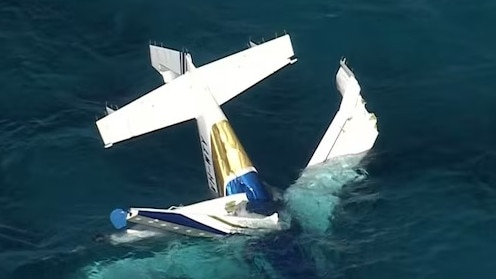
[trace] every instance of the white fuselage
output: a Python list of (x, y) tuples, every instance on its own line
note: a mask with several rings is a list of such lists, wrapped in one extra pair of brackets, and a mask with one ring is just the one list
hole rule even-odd
[(198, 113), (196, 119), (200, 142), (207, 178), (209, 188), (221, 197), (229, 195), (228, 188), (228, 184), (238, 178), (250, 172), (257, 174), (257, 172), (233, 130), (226, 117), (210, 90), (201, 72), (200, 73), (193, 69), (178, 78), (188, 78), (192, 81), (190, 86), (199, 88), (192, 88), (191, 92), (197, 94), (193, 98)]

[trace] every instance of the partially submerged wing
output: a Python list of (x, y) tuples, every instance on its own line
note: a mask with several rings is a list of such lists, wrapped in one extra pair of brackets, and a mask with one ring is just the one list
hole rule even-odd
[(336, 87), (343, 97), (339, 109), (328, 128), (311, 158), (307, 166), (315, 165), (340, 156), (360, 154), (372, 148), (378, 135), (377, 126), (376, 127), (377, 120), (374, 114), (367, 111), (364, 101), (360, 93), (361, 88), (353, 73), (345, 64), (345, 60), (341, 60), (341, 66), (336, 75)]
[(143, 134), (195, 118), (197, 115), (198, 111), (191, 99), (191, 76), (187, 74), (180, 76), (170, 83), (163, 85), (121, 108), (114, 111), (96, 122), (98, 128), (101, 136), (106, 147), (110, 147), (115, 143)]
[(294, 53), (289, 34), (280, 37), (258, 45), (251, 43), (249, 48), (205, 65), (196, 69), (204, 79), (218, 104), (221, 105), (275, 72), (287, 65), (297, 61), (293, 58)]

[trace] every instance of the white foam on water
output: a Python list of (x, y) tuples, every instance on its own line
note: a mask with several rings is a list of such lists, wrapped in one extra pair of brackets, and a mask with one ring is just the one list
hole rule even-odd
[(305, 231), (324, 233), (331, 225), (332, 214), (335, 207), (339, 202), (339, 198), (337, 195), (344, 185), (351, 182), (360, 180), (365, 178), (365, 174), (357, 172), (355, 168), (362, 156), (348, 156), (335, 159), (329, 162), (311, 167), (303, 171), (301, 175), (292, 186), (288, 188), (284, 195), (286, 205), (286, 209), (292, 218), (296, 219)]
[(162, 236), (164, 235), (164, 232), (147, 228), (137, 227), (132, 227), (134, 228), (126, 229), (125, 231), (113, 233), (109, 236), (109, 240), (111, 244), (116, 245), (122, 244), (131, 243), (145, 239)]
[(230, 278), (246, 278), (255, 271), (246, 260), (244, 252), (244, 239), (240, 237), (236, 239), (232, 238), (221, 240), (207, 240), (201, 239), (189, 240), (184, 240), (178, 239), (169, 243), (165, 250), (144, 258), (137, 258), (133, 257), (114, 260), (108, 260), (96, 262), (83, 268), (76, 276), (77, 279), (82, 277), (94, 279), (131, 278), (149, 279), (156, 278)]
[[(167, 248), (150, 256), (138, 258), (132, 256), (117, 259), (98, 261), (83, 268), (76, 274), (76, 278), (106, 279), (121, 278), (138, 278), (142, 279), (163, 278), (230, 278), (257, 278), (265, 276), (262, 272), (271, 273), (270, 277), (279, 277), (262, 254), (255, 256), (252, 252), (247, 251), (249, 245), (246, 245), (248, 238), (244, 236), (215, 239), (193, 239), (181, 236), (169, 242)], [(358, 173), (354, 168), (361, 157), (348, 156), (329, 163), (319, 165), (306, 169), (301, 176), (284, 194), (284, 199), (287, 213), (299, 222), (305, 233), (324, 233), (330, 228), (333, 210), (339, 202), (337, 194), (342, 188), (347, 183), (363, 179), (366, 175)], [(110, 236), (110, 241), (114, 244), (130, 243), (148, 238), (161, 236), (160, 232), (135, 228), (123, 234), (114, 234)], [(329, 264), (322, 247), (309, 243), (305, 249), (307, 255), (316, 261), (318, 271)], [(263, 266), (262, 270), (255, 266)]]

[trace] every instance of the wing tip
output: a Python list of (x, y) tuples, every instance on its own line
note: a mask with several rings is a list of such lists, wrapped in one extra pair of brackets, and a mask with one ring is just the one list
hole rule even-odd
[(104, 143), (104, 148), (109, 148), (113, 146), (113, 143), (106, 143), (105, 145)]

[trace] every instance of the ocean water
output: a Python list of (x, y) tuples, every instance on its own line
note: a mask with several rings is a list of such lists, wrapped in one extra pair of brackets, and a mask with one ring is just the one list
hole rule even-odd
[[(358, 0), (336, 1), (258, 1), (185, 1), (118, 1), (4, 0), (0, 2), (0, 258), (0, 278), (409, 278), (494, 278), (496, 242), (496, 33), (496, 1), (370, 1)], [(194, 239), (168, 234), (118, 245), (93, 241), (94, 234), (114, 234), (107, 215), (114, 207), (139, 206), (163, 206), (192, 203), (209, 197), (194, 122), (189, 122), (104, 149), (93, 121), (102, 114), (106, 102), (121, 106), (161, 84), (160, 77), (149, 64), (148, 40), (156, 41), (175, 48), (188, 48), (197, 66), (244, 48), (249, 39), (260, 41), (290, 32), (298, 62), (270, 77), (223, 107), (229, 119), (264, 180), (283, 194), (288, 209), (283, 213), (291, 226), (286, 230), (259, 238), (234, 237), (221, 240)], [(301, 173), (340, 103), (333, 79), (342, 56), (347, 57), (359, 80), (369, 109), (378, 115), (379, 139), (361, 165), (362, 175), (330, 164)]]

